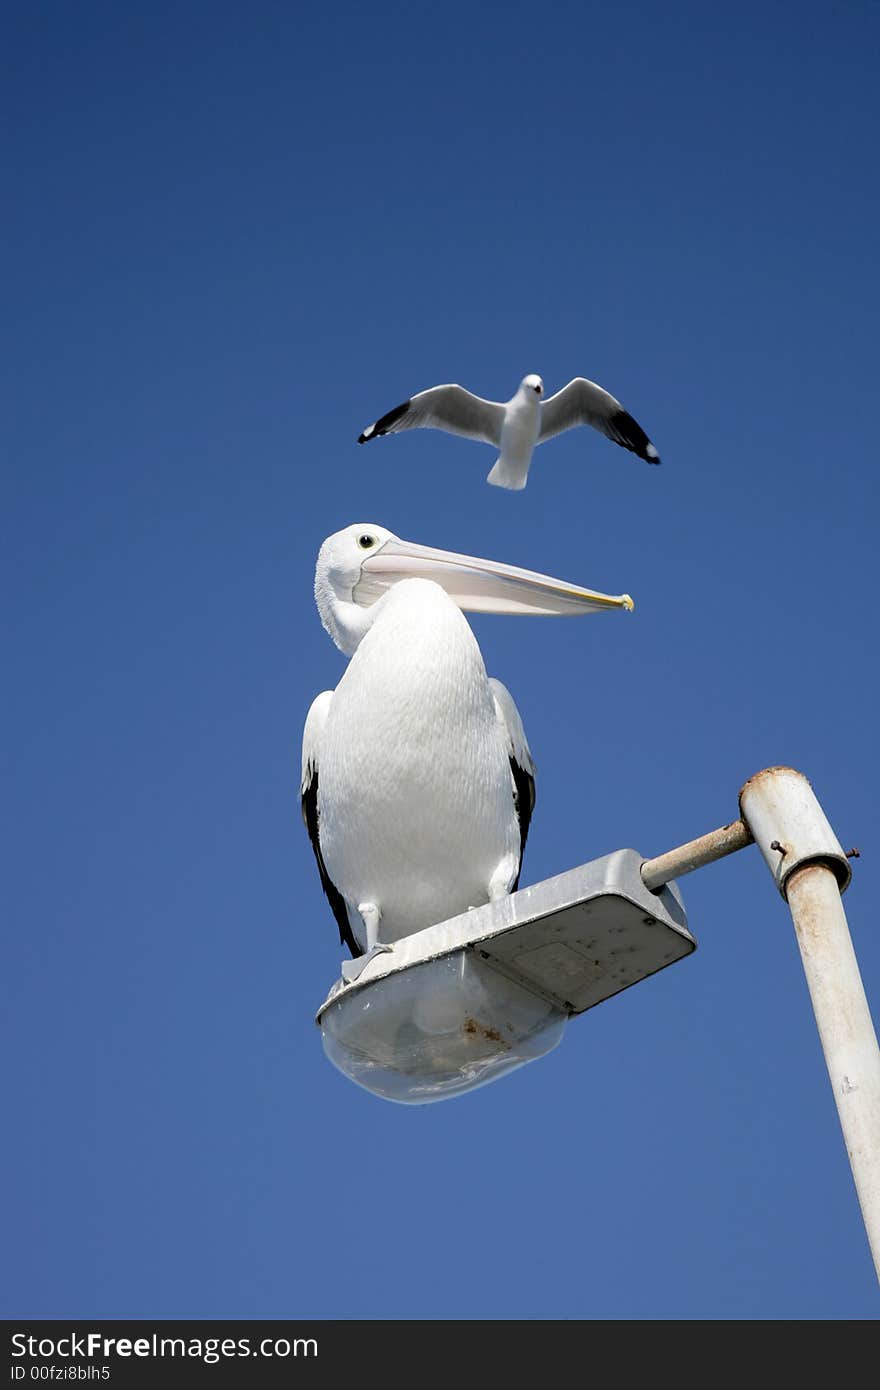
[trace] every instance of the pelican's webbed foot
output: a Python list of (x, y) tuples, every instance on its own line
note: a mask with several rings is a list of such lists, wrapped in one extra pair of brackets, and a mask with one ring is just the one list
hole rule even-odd
[(342, 964), (342, 976), (346, 983), (351, 983), (358, 978), (366, 966), (376, 955), (391, 951), (392, 945), (385, 943), (379, 943), (377, 939), (381, 915), (378, 905), (371, 902), (358, 903), (358, 912), (363, 922), (366, 934), (366, 952), (361, 956)]
[(342, 977), (346, 983), (351, 983), (358, 979), (360, 975), (367, 965), (375, 956), (392, 951), (393, 946), (383, 943), (376, 943), (364, 955), (342, 962), (341, 971)]

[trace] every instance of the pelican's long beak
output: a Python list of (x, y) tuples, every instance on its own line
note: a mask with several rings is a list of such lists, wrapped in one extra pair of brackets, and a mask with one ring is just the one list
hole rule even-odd
[(371, 606), (393, 584), (405, 578), (424, 578), (438, 583), (462, 610), (497, 614), (572, 615), (615, 609), (633, 610), (633, 601), (628, 594), (612, 596), (579, 587), (551, 577), (494, 561), (439, 550), (391, 537), (376, 553), (364, 559), (360, 580), (354, 587), (353, 598), (361, 606)]

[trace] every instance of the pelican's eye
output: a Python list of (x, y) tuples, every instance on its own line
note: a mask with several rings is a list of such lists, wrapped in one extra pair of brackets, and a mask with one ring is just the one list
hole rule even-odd
[(376, 543), (376, 539), (375, 537), (365, 533), (358, 537), (357, 543), (360, 548), (364, 550), (367, 550), (373, 547)]

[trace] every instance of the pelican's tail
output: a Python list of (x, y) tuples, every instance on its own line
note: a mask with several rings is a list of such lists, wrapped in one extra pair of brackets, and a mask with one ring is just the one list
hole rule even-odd
[(513, 464), (500, 455), (487, 477), (487, 482), (492, 485), (512, 490), (522, 490), (526, 485), (528, 474), (528, 463), (525, 467)]

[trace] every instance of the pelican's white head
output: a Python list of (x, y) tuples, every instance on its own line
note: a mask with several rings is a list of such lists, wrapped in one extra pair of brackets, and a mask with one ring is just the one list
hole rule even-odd
[(376, 618), (371, 609), (395, 583), (410, 577), (434, 581), (462, 611), (526, 615), (572, 615), (618, 608), (633, 609), (630, 595), (609, 596), (518, 567), (403, 541), (386, 529), (371, 523), (356, 523), (329, 537), (320, 548), (315, 575), (315, 596), (322, 622), (339, 649), (351, 656)]
[(539, 397), (543, 395), (544, 388), (542, 378), (535, 374), (529, 374), (523, 378), (520, 389), (533, 393)]
[(323, 625), (339, 648), (348, 655), (352, 654), (370, 625), (371, 619), (359, 606), (355, 592), (362, 578), (364, 561), (370, 556), (377, 554), (392, 536), (391, 531), (371, 523), (355, 523), (328, 537), (320, 547), (315, 574), (315, 597)]
[(392, 533), (386, 529), (371, 523), (355, 523), (332, 535), (323, 542), (318, 555), (316, 574), (316, 587), (319, 581), (330, 588), (337, 599), (344, 601), (353, 601), (353, 592), (361, 577), (363, 563), (368, 556), (373, 555), (392, 537)]

